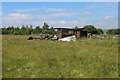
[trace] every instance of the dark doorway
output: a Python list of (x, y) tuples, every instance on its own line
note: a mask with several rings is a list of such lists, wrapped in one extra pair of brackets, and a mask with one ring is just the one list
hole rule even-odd
[(80, 37), (86, 37), (87, 39), (87, 31), (81, 31), (80, 33)]

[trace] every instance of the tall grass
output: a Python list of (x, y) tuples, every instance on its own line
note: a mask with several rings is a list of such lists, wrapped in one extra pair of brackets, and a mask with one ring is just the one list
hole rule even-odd
[(12, 36), (7, 35), (3, 35), (2, 43), (2, 59), (3, 63), (2, 64), (3, 78), (62, 78), (60, 77), (69, 78), (105, 78), (112, 77), (110, 78), (117, 77), (118, 75), (118, 49), (117, 40), (107, 39), (102, 40), (94, 39), (96, 40), (88, 39), (81, 39), (75, 42), (67, 42), (55, 41), (35, 40), (28, 40), (26, 39), (30, 36), (16, 36), (10, 35)]

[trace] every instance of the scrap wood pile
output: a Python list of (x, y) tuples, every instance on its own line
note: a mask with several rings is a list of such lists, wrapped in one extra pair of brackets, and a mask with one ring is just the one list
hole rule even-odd
[(55, 35), (42, 35), (39, 37), (29, 37), (28, 40), (40, 39), (41, 40), (58, 40), (58, 37)]
[(88, 38), (97, 39), (120, 39), (120, 35), (112, 35), (114, 36), (106, 35), (100, 35), (88, 33)]

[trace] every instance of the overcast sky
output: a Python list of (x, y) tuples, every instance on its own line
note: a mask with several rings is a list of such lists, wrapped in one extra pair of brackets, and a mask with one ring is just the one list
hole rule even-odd
[(94, 25), (95, 27), (104, 29), (117, 28), (118, 26), (118, 3), (116, 2), (3, 2), (2, 5), (2, 10), (3, 8), (2, 15), (3, 27), (12, 26), (12, 25), (15, 26), (28, 25), (32, 24), (34, 26), (38, 25), (42, 27), (43, 23), (46, 22), (51, 26), (56, 27), (71, 27), (71, 28), (76, 26), (81, 27), (85, 26), (86, 25)]

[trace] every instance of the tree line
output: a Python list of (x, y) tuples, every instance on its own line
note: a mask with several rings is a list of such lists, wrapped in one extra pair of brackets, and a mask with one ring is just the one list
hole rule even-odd
[[(42, 29), (40, 26), (36, 26), (34, 29), (32, 25), (31, 24), (28, 28), (28, 25), (24, 25), (20, 28), (18, 25), (17, 27), (11, 26), (10, 28), (10, 26), (6, 28), (2, 28), (2, 34), (6, 34), (17, 35), (23, 35), (38, 34), (42, 33), (47, 34), (54, 34), (58, 32), (56, 31), (55, 31), (53, 27), (49, 28), (49, 25), (47, 23), (44, 23), (43, 27), (42, 25)], [(100, 28), (96, 29), (98, 28), (96, 28), (92, 25), (87, 25), (83, 27), (85, 29), (83, 30), (87, 30), (89, 33), (96, 34), (104, 34), (104, 31)], [(109, 35), (115, 34), (113, 35), (117, 34), (120, 34), (120, 29), (108, 29), (106, 33), (107, 34), (111, 34)], [(79, 28), (77, 26), (74, 28)]]
[(106, 33), (111, 35), (120, 34), (120, 28), (116, 29), (111, 29), (107, 30), (107, 32)]
[(95, 34), (103, 34), (105, 32), (100, 28), (96, 29), (93, 25), (85, 25), (87, 26), (82, 27), (90, 33)]
[[(103, 30), (99, 28), (97, 29), (92, 25), (88, 25), (84, 26), (84, 29), (88, 31), (89, 33), (96, 34), (103, 34), (105, 32)], [(108, 29), (106, 32), (106, 34), (113, 35), (120, 34), (120, 28), (116, 29)]]
[(49, 25), (47, 23), (44, 23), (43, 27), (42, 25), (42, 29), (40, 26), (36, 26), (34, 29), (32, 25), (31, 24), (29, 28), (27, 24), (26, 26), (24, 25), (20, 28), (19, 26), (15, 27), (12, 26), (11, 28), (10, 26), (6, 28), (2, 28), (2, 34), (6, 34), (17, 35), (24, 35), (37, 34), (43, 33), (48, 34), (55, 34), (55, 31), (53, 27), (49, 28)]

